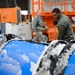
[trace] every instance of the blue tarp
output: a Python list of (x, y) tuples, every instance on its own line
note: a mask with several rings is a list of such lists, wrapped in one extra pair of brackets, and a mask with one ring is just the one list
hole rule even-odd
[(75, 75), (75, 52), (73, 52), (68, 61), (68, 64), (64, 71), (64, 75)]
[(35, 65), (38, 60), (38, 59), (42, 53), (44, 49), (45, 46), (47, 46), (43, 44), (39, 44), (30, 42), (21, 41), (17, 40), (16, 41), (14, 40), (12, 41), (11, 41), (4, 46), (0, 54), (0, 75), (32, 75), (32, 71)]

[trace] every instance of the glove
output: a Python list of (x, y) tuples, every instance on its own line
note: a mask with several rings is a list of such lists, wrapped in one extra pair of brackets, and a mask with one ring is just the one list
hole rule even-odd
[(54, 26), (58, 24), (57, 20), (54, 20), (53, 22)]

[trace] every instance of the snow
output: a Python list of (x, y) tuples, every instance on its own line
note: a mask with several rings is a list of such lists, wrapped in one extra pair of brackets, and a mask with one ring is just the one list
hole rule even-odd
[(53, 65), (51, 65), (52, 61), (51, 57), (54, 58), (58, 57), (63, 48), (64, 48), (65, 44), (63, 43), (64, 44), (58, 43), (60, 41), (56, 40), (55, 40), (51, 42), (49, 46), (43, 53), (39, 60), (39, 61), (36, 66), (37, 69), (35, 70), (34, 71), (32, 75), (51, 75), (50, 71), (50, 67)]
[(54, 71), (54, 75), (58, 75), (61, 74), (65, 67), (67, 66), (69, 57), (75, 49), (75, 44), (74, 44), (69, 48), (71, 49), (66, 49), (64, 53), (62, 53), (60, 58), (59, 58), (57, 63), (56, 66), (56, 67)]

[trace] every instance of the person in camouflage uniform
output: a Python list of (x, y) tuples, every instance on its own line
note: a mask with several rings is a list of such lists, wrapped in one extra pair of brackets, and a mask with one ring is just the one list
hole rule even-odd
[(42, 20), (41, 14), (40, 10), (33, 20), (32, 26), (33, 32), (37, 33), (36, 34), (36, 38), (35, 36), (32, 41), (38, 41), (39, 40), (41, 42), (47, 42), (47, 37), (42, 34), (42, 29), (44, 28), (46, 30), (49, 28), (45, 26)]
[(58, 40), (64, 40), (68, 42), (73, 39), (74, 39), (73, 34), (73, 33), (70, 20), (69, 17), (61, 13), (60, 9), (58, 8), (54, 8), (52, 12), (53, 16), (55, 19), (53, 23), (54, 23), (55, 26), (57, 23), (58, 27)]

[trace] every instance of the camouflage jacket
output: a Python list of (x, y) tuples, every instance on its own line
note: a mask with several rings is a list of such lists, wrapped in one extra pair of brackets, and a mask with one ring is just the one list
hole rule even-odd
[(34, 32), (38, 31), (42, 31), (42, 27), (44, 26), (42, 19), (42, 17), (37, 15), (33, 20), (32, 27), (32, 28)]

